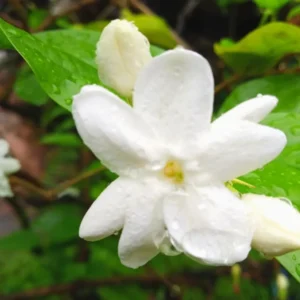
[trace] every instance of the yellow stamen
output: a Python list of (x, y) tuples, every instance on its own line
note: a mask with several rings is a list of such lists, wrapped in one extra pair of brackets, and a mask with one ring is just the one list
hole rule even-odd
[(250, 188), (254, 188), (256, 187), (246, 182), (239, 179), (233, 179), (232, 182), (234, 184), (238, 184), (246, 186)]
[(165, 166), (163, 170), (164, 175), (169, 178), (173, 180), (175, 183), (179, 183), (183, 182), (184, 178), (184, 175), (180, 164), (176, 161), (168, 161)]

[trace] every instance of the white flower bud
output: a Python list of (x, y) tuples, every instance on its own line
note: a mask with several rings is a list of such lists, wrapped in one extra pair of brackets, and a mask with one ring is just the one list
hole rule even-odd
[(300, 249), (300, 214), (292, 205), (288, 200), (278, 198), (268, 197), (263, 195), (245, 194), (242, 199), (252, 211), (256, 226), (252, 242), (252, 247), (268, 256), (278, 256), (295, 250)]
[(97, 46), (96, 55), (96, 62), (98, 66), (98, 72), (100, 80), (106, 85), (114, 89), (122, 95), (127, 97), (131, 97), (132, 93), (138, 74), (143, 67), (151, 60), (150, 45), (147, 39), (143, 34), (139, 32), (137, 27), (132, 23), (125, 20), (114, 20), (104, 28)]
[(288, 295), (289, 281), (287, 276), (281, 273), (277, 275), (276, 279), (276, 283), (278, 291), (278, 299), (280, 300), (284, 300), (288, 299)]

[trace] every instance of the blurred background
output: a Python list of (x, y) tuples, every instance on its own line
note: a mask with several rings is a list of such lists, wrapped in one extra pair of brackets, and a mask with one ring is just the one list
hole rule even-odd
[[(212, 267), (203, 266), (182, 255), (173, 257), (159, 255), (144, 267), (134, 270), (122, 266), (117, 255), (118, 235), (93, 243), (88, 243), (78, 238), (78, 227), (85, 212), (95, 198), (116, 176), (103, 168), (83, 145), (76, 132), (72, 118), (68, 111), (51, 101), (40, 85), (35, 75), (20, 55), (15, 50), (0, 50), (0, 135), (10, 143), (10, 153), (21, 162), (22, 169), (9, 177), (15, 197), (0, 199), (0, 299), (101, 299), (105, 300), (128, 299), (162, 300), (173, 299), (199, 300), (204, 299), (300, 299), (300, 284), (282, 268), (277, 260), (267, 260), (254, 250), (246, 261), (232, 267)], [(300, 1), (278, 0), (64, 0), (0, 0), (0, 18), (21, 29), (42, 37), (46, 30), (90, 30), (99, 33), (111, 19), (122, 18), (133, 21), (148, 38), (158, 52), (164, 49), (171, 49), (179, 45), (199, 52), (208, 59), (213, 69), (216, 85), (215, 110), (216, 114), (259, 93), (270, 93), (285, 98), (297, 99), (293, 107), (299, 106), (300, 100), (299, 56), (300, 50)], [(78, 41), (75, 45), (68, 45), (73, 52), (84, 53), (89, 41)], [(62, 47), (69, 43), (67, 34), (61, 41)], [(278, 24), (263, 31), (266, 25), (273, 23)], [(293, 195), (300, 201), (298, 188)], [(285, 192), (276, 187), (279, 194)]]

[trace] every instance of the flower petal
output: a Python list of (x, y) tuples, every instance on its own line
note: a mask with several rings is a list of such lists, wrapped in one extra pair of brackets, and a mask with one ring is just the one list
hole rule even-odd
[(241, 197), (244, 202), (251, 210), (253, 217), (256, 222), (256, 227), (252, 242), (252, 247), (268, 256), (276, 256), (300, 249), (300, 215), (297, 209), (296, 210), (288, 200), (284, 199), (269, 197), (263, 195), (245, 194)]
[(3, 157), (5, 158), (0, 158), (0, 170), (6, 174), (14, 173), (15, 172), (19, 170), (21, 166), (18, 160), (13, 158), (9, 158)]
[(129, 178), (123, 177), (119, 177), (108, 186), (93, 203), (85, 215), (80, 225), (79, 236), (89, 241), (95, 241), (106, 237), (120, 230), (123, 226), (125, 218), (126, 206), (130, 200), (132, 192), (133, 194), (137, 188), (137, 183)]
[(244, 203), (237, 198), (227, 189), (223, 186), (216, 186), (218, 185), (199, 188), (185, 192), (178, 192), (171, 195), (164, 200), (164, 215), (167, 228), (175, 246), (179, 251), (183, 251), (194, 259), (203, 263), (211, 265), (230, 265), (243, 260), (247, 257), (249, 251), (254, 228), (248, 212)]
[(157, 213), (161, 211), (161, 200), (170, 192), (172, 187), (153, 178), (154, 179), (148, 179), (142, 183), (137, 191), (131, 195), (132, 199), (128, 204), (126, 214), (126, 218), (125, 223), (119, 243), (119, 254), (121, 261), (124, 265), (132, 268), (136, 268), (145, 264), (146, 263), (159, 253), (155, 240), (156, 236), (162, 236), (165, 231), (163, 220)]
[(280, 154), (286, 144), (286, 136), (282, 131), (266, 126), (245, 121), (225, 122), (222, 126), (213, 126), (211, 131), (206, 138), (202, 140), (201, 148), (198, 153), (198, 163), (195, 168), (198, 175), (198, 183), (202, 181), (211, 181), (213, 178), (223, 182), (228, 181), (262, 167)]
[(0, 172), (0, 197), (12, 197), (13, 195), (9, 182), (7, 178), (3, 173), (4, 172)]
[(233, 120), (245, 120), (253, 122), (259, 122), (265, 118), (274, 108), (277, 104), (279, 100), (275, 97), (270, 95), (259, 95), (252, 99), (245, 101), (226, 112), (214, 121), (212, 125), (221, 125), (225, 122)]
[(207, 61), (200, 55), (194, 52), (180, 49), (168, 51), (152, 60), (141, 72), (136, 82), (134, 94), (134, 109), (144, 117), (159, 133), (166, 142), (178, 145), (186, 144), (185, 141), (192, 140), (198, 135), (201, 130), (205, 130), (209, 125), (212, 113), (213, 97), (213, 78), (211, 69)]
[(151, 129), (136, 113), (132, 108), (115, 95), (100, 86), (93, 85), (83, 87), (80, 93), (74, 97), (73, 106), (73, 114), (78, 131), (84, 142), (107, 167), (120, 175), (125, 174), (132, 174), (134, 168), (143, 168), (148, 163), (161, 157), (159, 145), (155, 141), (155, 137)]

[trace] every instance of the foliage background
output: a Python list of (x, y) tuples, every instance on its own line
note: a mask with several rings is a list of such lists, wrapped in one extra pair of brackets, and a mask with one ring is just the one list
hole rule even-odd
[[(239, 268), (212, 268), (198, 264), (183, 256), (169, 257), (160, 255), (143, 268), (132, 270), (122, 266), (117, 256), (117, 235), (95, 243), (88, 243), (78, 238), (78, 228), (83, 215), (91, 203), (116, 176), (100, 166), (78, 137), (69, 111), (72, 97), (84, 84), (95, 83), (100, 84), (94, 61), (95, 45), (103, 28), (111, 19), (119, 17), (132, 20), (149, 39), (153, 56), (179, 45), (194, 49), (202, 54), (210, 61), (216, 81), (215, 116), (260, 93), (276, 95), (280, 100), (278, 107), (262, 122), (284, 130), (288, 138), (288, 146), (278, 158), (264, 168), (247, 175), (242, 178), (256, 187), (251, 192), (288, 198), (300, 209), (300, 4), (298, 0), (193, 0), (103, 1), (84, 0), (32, 1), (12, 0), (0, 2), (0, 83), (0, 135), (8, 140), (11, 146), (11, 153), (21, 161), (22, 170), (9, 178), (16, 194), (12, 199), (0, 199), (0, 299), (158, 299), (300, 299), (300, 252), (295, 252), (273, 260), (267, 260), (253, 250), (247, 260), (241, 263)], [(288, 295), (279, 294), (276, 278), (279, 273), (285, 273), (289, 279)], [(250, 191), (244, 187), (236, 186), (243, 192)]]

